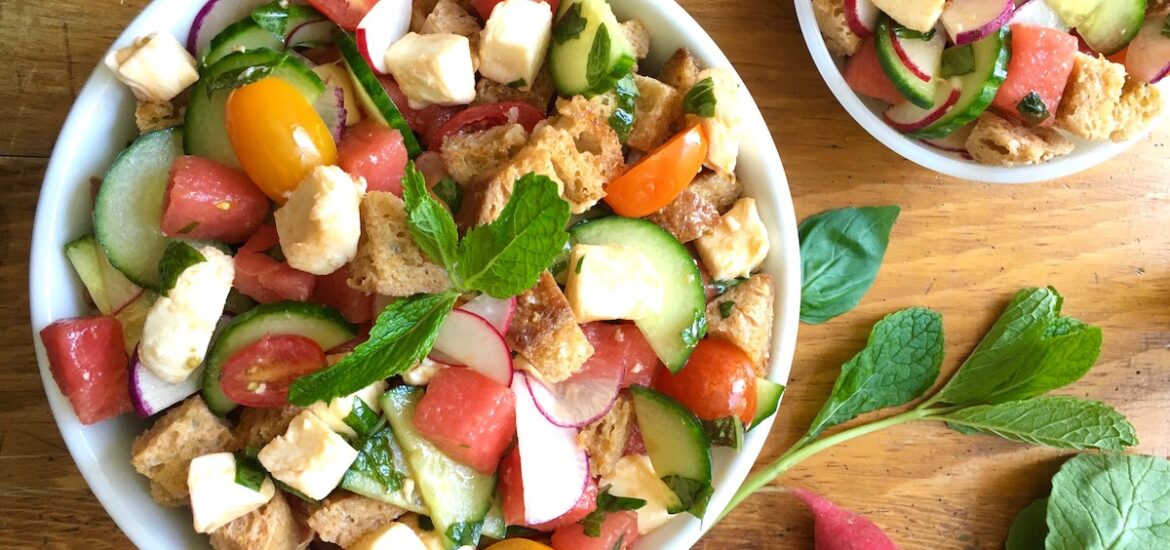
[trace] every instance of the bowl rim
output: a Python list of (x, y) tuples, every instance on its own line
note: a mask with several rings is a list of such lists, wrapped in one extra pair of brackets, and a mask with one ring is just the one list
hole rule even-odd
[[(38, 331), (57, 319), (85, 313), (61, 302), (75, 303), (81, 287), (60, 280), (74, 278), (63, 259), (60, 247), (71, 238), (67, 217), (68, 202), (89, 179), (71, 153), (86, 148), (86, 139), (96, 132), (89, 121), (97, 109), (108, 108), (100, 100), (127, 93), (100, 61), (77, 95), (55, 143), (38, 198), (29, 261), (29, 288), (31, 325), (38, 366), (55, 423), (87, 485), (122, 532), (139, 548), (166, 548), (191, 538), (170, 538), (148, 518), (139, 513), (138, 493), (145, 484), (144, 478), (130, 488), (120, 484), (116, 476), (138, 478), (127, 460), (111, 471), (102, 466), (106, 450), (99, 443), (114, 430), (125, 429), (111, 421), (83, 427), (53, 380)], [(760, 152), (757, 169), (764, 177), (750, 195), (761, 203), (764, 220), (769, 232), (777, 272), (766, 271), (774, 280), (776, 299), (769, 378), (786, 384), (795, 351), (799, 317), (800, 267), (795, 211), (787, 179), (773, 138), (755, 100), (737, 75), (745, 100), (745, 141), (750, 138)], [(704, 520), (680, 515), (644, 538), (640, 548), (689, 548), (710, 528), (756, 461), (778, 413), (773, 415), (746, 436), (743, 449), (737, 454), (715, 449), (715, 460), (721, 474)], [(671, 40), (690, 49), (705, 66), (734, 68), (707, 32), (677, 3), (666, 0), (613, 0), (611, 4), (619, 15), (662, 22), (670, 31), (655, 31), (656, 25), (646, 24), (652, 37), (665, 41), (658, 33), (671, 32)], [(173, 30), (185, 25), (187, 11), (193, 14), (205, 0), (155, 0), (145, 7), (123, 30), (108, 51), (130, 44), (137, 37), (160, 28)], [(174, 511), (154, 505), (157, 513), (168, 515)]]

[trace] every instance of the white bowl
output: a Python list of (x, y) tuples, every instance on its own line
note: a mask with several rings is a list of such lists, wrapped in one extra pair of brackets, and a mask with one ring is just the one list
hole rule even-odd
[[(138, 547), (154, 550), (207, 547), (207, 539), (193, 532), (189, 509), (162, 509), (151, 500), (146, 479), (132, 470), (129, 454), (132, 440), (148, 426), (130, 414), (92, 426), (81, 425), (50, 375), (44, 350), (36, 333), (54, 320), (86, 314), (85, 293), (62, 251), (65, 243), (91, 230), (89, 178), (103, 175), (117, 153), (137, 134), (133, 120), (134, 100), (125, 86), (116, 81), (108, 70), (99, 66), (81, 91), (59, 137), (43, 185), (36, 215), (30, 265), (31, 316), (38, 360), (50, 407), (68, 448), (88, 484), (115, 522)], [(785, 176), (774, 142), (758, 109), (752, 101), (747, 107), (745, 138), (737, 172), (749, 194), (757, 199), (774, 248), (763, 269), (775, 279), (777, 294), (771, 379), (786, 382), (794, 353), (798, 317), (801, 273), (795, 215)], [(748, 434), (743, 451), (737, 455), (725, 449), (715, 450), (715, 490), (705, 522), (683, 515), (640, 541), (638, 549), (690, 548), (709, 527), (752, 467), (771, 427), (771, 419)], [(676, 48), (686, 45), (707, 66), (731, 66), (714, 42), (679, 5), (666, 0), (611, 0), (616, 12), (624, 18), (639, 16), (651, 31), (653, 50), (645, 65), (655, 70)], [(154, 30), (167, 29), (183, 41), (191, 21), (204, 0), (158, 0), (149, 5), (118, 38), (114, 47), (121, 47)]]
[[(1143, 132), (1137, 137), (1122, 143), (1087, 141), (1076, 137), (1071, 138), (1076, 147), (1072, 153), (1039, 165), (1022, 167), (1000, 167), (983, 165), (954, 153), (942, 151), (905, 136), (886, 124), (881, 116), (886, 104), (880, 101), (860, 97), (852, 91), (842, 75), (843, 59), (831, 54), (818, 27), (811, 0), (794, 0), (801, 31), (814, 62), (827, 85), (840, 103), (857, 122), (879, 142), (910, 161), (944, 175), (988, 183), (1011, 184), (1031, 183), (1062, 178), (1091, 168), (1111, 159), (1147, 137), (1150, 129)], [(1170, 93), (1170, 78), (1159, 85), (1164, 92)], [(1164, 121), (1170, 109), (1166, 109), (1161, 119), (1151, 125), (1151, 129)]]

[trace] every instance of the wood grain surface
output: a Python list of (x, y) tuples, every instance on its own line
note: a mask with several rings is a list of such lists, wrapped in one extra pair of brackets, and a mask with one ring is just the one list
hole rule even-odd
[[(863, 345), (869, 326), (887, 312), (920, 304), (943, 312), (947, 337), (946, 370), (953, 370), (1019, 287), (1054, 284), (1066, 297), (1066, 312), (1105, 329), (1104, 353), (1098, 367), (1067, 393), (1108, 401), (1127, 414), (1139, 430), (1141, 452), (1170, 456), (1170, 191), (1169, 128), (1160, 128), (1149, 141), (1089, 172), (1060, 181), (1019, 187), (980, 185), (940, 177), (905, 161), (869, 137), (831, 97), (806, 52), (789, 1), (687, 0), (683, 4), (712, 35), (738, 69), (767, 117), (789, 176), (799, 218), (847, 205), (899, 204), (903, 208), (885, 264), (875, 286), (857, 310), (823, 326), (803, 326), (789, 389), (761, 461), (774, 459), (802, 433), (829, 392), (839, 366)], [(54, 139), (78, 89), (119, 31), (146, 4), (145, 0), (0, 0), (0, 154), (0, 427), (0, 548), (128, 548), (130, 544), (94, 499), (66, 451), (45, 402), (33, 352), (28, 313), (27, 260), (38, 191)], [(963, 436), (934, 425), (909, 425), (867, 436), (814, 457), (750, 500), (697, 545), (701, 549), (812, 548), (811, 518), (779, 486), (809, 487), (869, 516), (907, 549), (1000, 549), (1012, 517), (1024, 505), (1047, 492), (1047, 483), (1065, 453), (1028, 448), (986, 437)]]

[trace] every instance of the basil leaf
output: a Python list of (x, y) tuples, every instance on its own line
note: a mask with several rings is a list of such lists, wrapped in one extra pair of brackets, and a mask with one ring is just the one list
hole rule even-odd
[(1047, 533), (1046, 515), (1048, 503), (1048, 498), (1043, 498), (1034, 501), (1020, 511), (1016, 516), (1009, 531), (1005, 544), (1005, 550), (1036, 550), (1044, 548), (1045, 540)]
[(719, 304), (718, 308), (721, 319), (726, 319), (730, 316), (733, 311), (735, 307), (735, 301), (726, 301)]
[(707, 77), (693, 85), (683, 98), (683, 111), (688, 114), (698, 115), (705, 118), (709, 118), (715, 116), (716, 100), (714, 89), (714, 83), (712, 77)]
[(548, 268), (561, 252), (569, 237), (565, 229), (569, 216), (569, 206), (560, 196), (556, 183), (547, 177), (530, 173), (521, 177), (515, 184), (513, 194), (497, 219), (491, 223), (469, 230), (459, 248), (459, 259), (456, 271), (467, 290), (477, 290), (501, 299), (512, 297), (532, 287), (541, 273)]
[(354, 396), (353, 403), (351, 411), (343, 421), (348, 426), (360, 437), (364, 437), (370, 434), (378, 427), (381, 417), (377, 414), (359, 397)]
[(680, 504), (667, 510), (671, 514), (687, 512), (701, 519), (705, 514), (706, 509), (713, 492), (713, 486), (708, 482), (703, 482), (675, 475), (671, 475), (662, 478), (662, 480), (680, 500)]
[(1022, 117), (1027, 121), (1034, 124), (1038, 124), (1043, 122), (1048, 119), (1051, 115), (1041, 96), (1034, 90), (1017, 103), (1017, 110)]
[(235, 483), (248, 488), (254, 491), (260, 491), (264, 481), (267, 476), (262, 466), (257, 459), (246, 454), (242, 453), (235, 453)]
[(182, 272), (193, 265), (206, 261), (205, 257), (197, 250), (188, 243), (180, 241), (171, 241), (165, 249), (158, 266), (160, 285), (160, 293), (166, 295), (175, 285)]
[(639, 92), (632, 72), (627, 74), (618, 81), (615, 87), (615, 92), (617, 100), (615, 110), (608, 119), (608, 123), (618, 136), (620, 143), (624, 144), (628, 139), (635, 121), (637, 100)]
[(956, 430), (968, 434), (977, 432), (998, 436), (1005, 439), (1029, 444), (1080, 450), (1090, 448), (1117, 451), (1122, 451), (1137, 444), (1137, 436), (1134, 428), (1125, 417), (1110, 407), (1100, 402), (1069, 397), (1042, 397), (1034, 399), (970, 407), (939, 417)]
[(712, 447), (728, 447), (738, 452), (742, 448), (744, 435), (744, 423), (734, 416), (729, 416), (714, 421), (702, 420), (700, 421)]
[(578, 38), (587, 26), (588, 19), (581, 17), (582, 7), (581, 2), (574, 2), (557, 21), (552, 30), (552, 37), (556, 44), (562, 44), (570, 40)]
[(971, 44), (962, 45), (949, 48), (943, 51), (941, 62), (940, 78), (949, 78), (955, 76), (961, 76), (973, 73), (976, 67), (974, 52)]
[(483, 524), (481, 520), (477, 522), (457, 522), (450, 525), (446, 532), (446, 540), (451, 541), (458, 548), (467, 546), (474, 547), (478, 545)]
[(464, 197), (464, 190), (462, 186), (452, 178), (448, 177), (436, 183), (432, 190), (439, 199), (446, 203), (450, 211), (454, 213), (460, 211)]
[(608, 485), (600, 491), (597, 497), (595, 510), (589, 513), (581, 522), (585, 534), (590, 537), (599, 537), (601, 533), (601, 526), (608, 514), (614, 512), (638, 510), (647, 504), (647, 500), (635, 498), (614, 496), (608, 493)]
[(301, 406), (307, 406), (318, 401), (327, 401), (337, 396), (348, 395), (376, 381), (402, 373), (417, 363), (431, 351), (439, 329), (453, 307), (457, 296), (454, 292), (435, 295), (419, 295), (399, 300), (388, 306), (379, 316), (371, 330), (369, 339), (356, 347), (354, 351), (333, 366), (302, 377), (294, 381), (290, 388), (289, 402)]
[(404, 456), (389, 426), (385, 425), (363, 440), (359, 448), (357, 457), (346, 472), (341, 484), (344, 487), (360, 487), (367, 488), (379, 494), (365, 494), (374, 498), (386, 497), (401, 490), (407, 476)]
[(458, 231), (449, 210), (432, 197), (426, 186), (424, 178), (412, 161), (407, 163), (402, 181), (404, 199), (409, 231), (414, 241), (419, 247), (432, 261), (445, 267), (449, 274), (453, 274), (457, 256)]
[(799, 232), (803, 278), (801, 302), (801, 321), (811, 324), (820, 324), (853, 309), (874, 283), (889, 243), (890, 232), (900, 212), (897, 206), (833, 209), (808, 218), (800, 225)]
[(810, 426), (805, 439), (815, 439), (826, 429), (852, 419), (864, 413), (904, 404), (922, 395), (937, 379), (944, 352), (944, 339), (941, 315), (931, 310), (922, 308), (911, 308), (890, 315), (875, 324), (870, 334), (867, 347), (843, 365), (829, 398)]
[(597, 29), (586, 62), (586, 78), (590, 88), (596, 90), (600, 86), (607, 74), (610, 67), (611, 47), (611, 40), (607, 25), (602, 24)]
[(1053, 489), (1048, 503), (1047, 524), (1049, 531), (1045, 541), (1045, 549), (1052, 550), (1140, 549), (1170, 548), (1170, 461), (1152, 456), (1081, 454), (1070, 459), (1053, 478)]

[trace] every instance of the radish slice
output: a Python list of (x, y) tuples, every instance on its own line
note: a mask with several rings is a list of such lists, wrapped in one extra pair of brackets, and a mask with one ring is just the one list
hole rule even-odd
[(333, 34), (339, 29), (332, 21), (324, 19), (304, 23), (298, 26), (287, 35), (286, 44), (288, 48), (300, 47), (307, 48), (320, 46), (333, 43)]
[(1071, 29), (1056, 12), (1049, 6), (1045, 0), (1030, 0), (1016, 8), (1008, 24), (1021, 24), (1051, 28), (1067, 33)]
[(374, 70), (382, 74), (388, 74), (389, 71), (385, 64), (385, 52), (408, 32), (412, 15), (412, 2), (408, 0), (380, 0), (362, 19), (356, 28), (355, 37), (360, 53)]
[(961, 90), (957, 87), (953, 86), (950, 81), (943, 81), (939, 86), (935, 99), (935, 106), (929, 109), (923, 109), (908, 102), (888, 108), (883, 114), (883, 118), (894, 128), (903, 133), (910, 133), (922, 130), (929, 126), (947, 113), (958, 101), (961, 95)]
[(576, 428), (585, 426), (604, 416), (614, 404), (621, 388), (624, 374), (624, 363), (617, 361), (591, 359), (580, 370), (564, 381), (550, 384), (528, 377), (528, 385), (534, 401), (541, 412), (550, 422), (558, 426)]
[(1126, 57), (1125, 66), (1130, 76), (1141, 81), (1153, 84), (1159, 82), (1170, 73), (1170, 38), (1162, 34), (1167, 17), (1167, 12), (1162, 12), (1153, 16), (1146, 22), (1130, 45)]
[(162, 380), (155, 376), (138, 358), (136, 349), (131, 360), (131, 370), (130, 393), (133, 406), (139, 417), (148, 418), (184, 400), (198, 391), (201, 387), (203, 367), (201, 366), (194, 371), (181, 383), (173, 384)]
[(845, 0), (845, 17), (850, 30), (863, 39), (868, 38), (873, 35), (877, 25), (877, 21), (881, 13), (879, 9), (873, 4), (872, 0)]
[(258, 7), (267, 4), (270, 0), (208, 0), (195, 17), (187, 38), (187, 49), (198, 58), (209, 46), (212, 38), (231, 24), (247, 17)]
[(340, 143), (346, 125), (347, 113), (345, 102), (344, 90), (337, 86), (329, 86), (318, 99), (315, 105), (315, 109), (329, 128), (336, 143)]
[(955, 0), (950, 3), (944, 11), (941, 17), (941, 22), (956, 45), (962, 45), (972, 43), (980, 40), (1003, 27), (1011, 19), (1015, 9), (1014, 0)]
[(514, 316), (516, 308), (516, 301), (515, 296), (504, 301), (486, 294), (482, 294), (476, 298), (462, 305), (459, 309), (471, 312), (485, 319), (501, 334), (506, 334)]
[(502, 335), (485, 319), (473, 313), (458, 308), (451, 312), (438, 332), (432, 354), (439, 362), (466, 366), (505, 386), (509, 386), (513, 379), (513, 367), (511, 353)]
[(905, 66), (918, 78), (925, 82), (930, 82), (939, 71), (941, 64), (942, 53), (946, 45), (946, 39), (941, 32), (936, 32), (930, 40), (924, 40), (912, 38), (906, 39), (900, 37), (891, 29), (891, 41), (897, 54)]
[(525, 489), (523, 496), (526, 523), (530, 525), (542, 524), (559, 518), (572, 509), (580, 498), (590, 480), (587, 455), (577, 444), (577, 430), (553, 425), (538, 409), (528, 389), (527, 377), (522, 372), (516, 372), (511, 386), (515, 399), (518, 445), (521, 462), (521, 479)]

